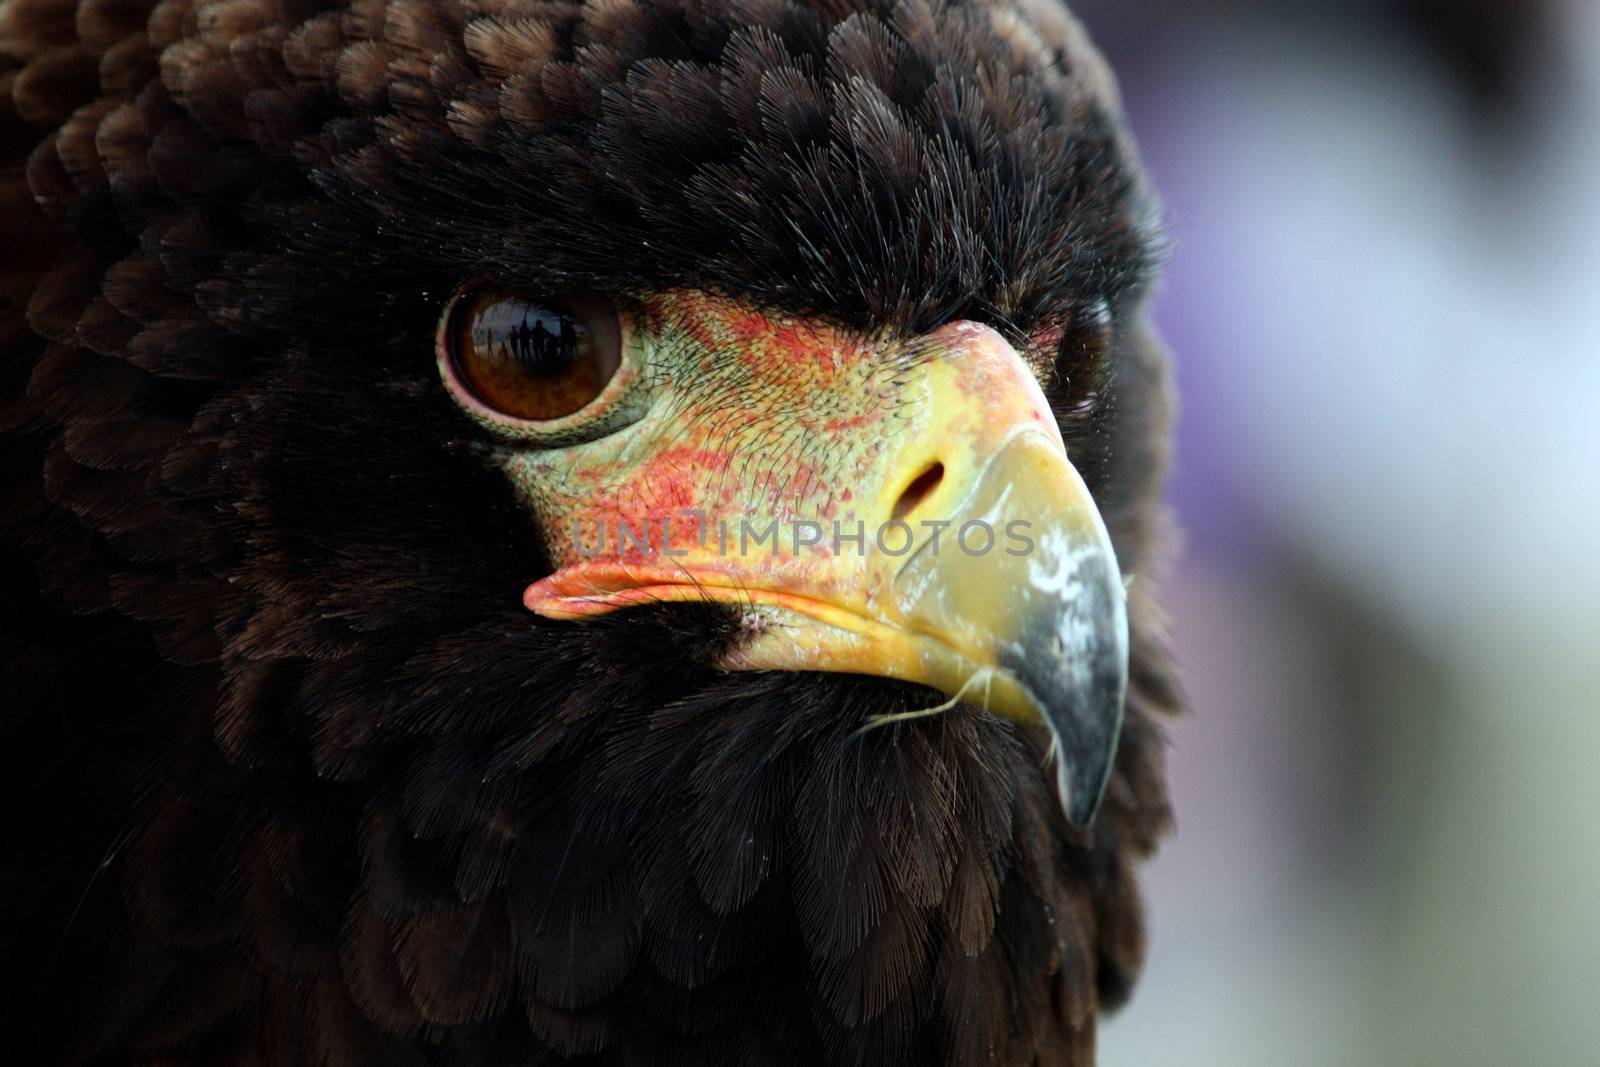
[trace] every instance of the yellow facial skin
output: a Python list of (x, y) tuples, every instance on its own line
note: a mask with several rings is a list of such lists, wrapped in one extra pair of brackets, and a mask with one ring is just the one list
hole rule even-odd
[[(1113, 759), (1126, 682), (1127, 627), (1122, 583), (1108, 535), (1030, 368), (995, 331), (971, 322), (955, 323), (915, 340), (878, 340), (757, 310), (737, 302), (697, 292), (647, 296), (624, 310), (624, 370), (590, 407), (560, 421), (497, 429), (509, 440), (501, 461), (543, 530), (558, 569), (525, 590), (525, 605), (545, 617), (575, 621), (643, 603), (713, 600), (742, 608), (748, 636), (721, 665), (730, 670), (784, 669), (872, 674), (917, 682), (1019, 720), (1046, 724), (1058, 744), (1057, 784), (1069, 819), (1081, 826), (1093, 817)], [(623, 424), (589, 440), (584, 431)]]

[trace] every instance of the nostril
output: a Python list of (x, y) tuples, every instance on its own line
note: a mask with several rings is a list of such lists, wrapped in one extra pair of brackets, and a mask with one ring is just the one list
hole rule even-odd
[(934, 461), (906, 486), (895, 503), (891, 513), (891, 520), (902, 520), (909, 514), (924, 500), (936, 490), (944, 475), (944, 467), (942, 462)]

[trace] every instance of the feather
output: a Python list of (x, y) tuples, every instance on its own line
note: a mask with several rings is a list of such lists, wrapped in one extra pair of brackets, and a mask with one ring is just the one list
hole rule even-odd
[(353, 901), (347, 913), (340, 951), (341, 970), (346, 988), (362, 1014), (383, 1031), (398, 1035), (409, 1035), (421, 1029), (425, 1020), (407, 992), (404, 979), (394, 952), (394, 926), (358, 899)]
[(417, 917), (398, 924), (394, 945), (402, 979), (425, 1019), (432, 1023), (453, 1026), (478, 1022), (498, 1014), (512, 993), (512, 964), (509, 933), (503, 912), (494, 906)]
[(28, 122), (42, 127), (64, 122), (84, 100), (91, 98), (98, 87), (98, 67), (94, 58), (88, 51), (76, 46), (56, 48), (33, 60), (17, 77), (11, 88), (12, 101), (19, 115)]

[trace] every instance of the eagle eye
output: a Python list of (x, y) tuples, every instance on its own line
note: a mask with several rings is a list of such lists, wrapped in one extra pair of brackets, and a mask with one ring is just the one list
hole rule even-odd
[(498, 415), (520, 420), (549, 421), (576, 413), (599, 397), (621, 364), (621, 337), (617, 309), (611, 301), (597, 296), (530, 298), (489, 283), (471, 283), (458, 290), (446, 311), (441, 336), (450, 384)]

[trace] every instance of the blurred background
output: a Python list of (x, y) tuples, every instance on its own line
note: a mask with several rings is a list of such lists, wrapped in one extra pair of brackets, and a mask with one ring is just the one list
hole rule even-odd
[(1075, 0), (1077, 10), (1117, 68), (1136, 133), (1168, 208), (1174, 245), (1156, 317), (1177, 354), (1183, 406), (1171, 500), (1187, 532), (1186, 551), (1165, 581), (1193, 710), (1170, 736), (1179, 830), (1146, 874), (1154, 940), (1143, 986), (1102, 1037), (1103, 1066), (1600, 1065), (1600, 184), (1600, 2), (1594, 0)]

